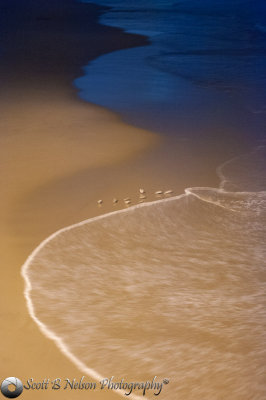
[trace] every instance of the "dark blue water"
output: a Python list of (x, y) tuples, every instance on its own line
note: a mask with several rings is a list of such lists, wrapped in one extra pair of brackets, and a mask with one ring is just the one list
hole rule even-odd
[(122, 28), (127, 31), (147, 35), (150, 39), (150, 46), (114, 52), (103, 56), (88, 65), (84, 70), (85, 75), (74, 82), (80, 90), (80, 95), (83, 99), (103, 106), (120, 113), (127, 121), (164, 134), (180, 135), (180, 131), (194, 134), (203, 132), (228, 131), (255, 141), (263, 136), (266, 117), (266, 9), (264, 1), (212, 1), (208, 0), (198, 1), (193, 0), (179, 1), (125, 1), (97, 0), (93, 2), (113, 7), (101, 18), (101, 23)]

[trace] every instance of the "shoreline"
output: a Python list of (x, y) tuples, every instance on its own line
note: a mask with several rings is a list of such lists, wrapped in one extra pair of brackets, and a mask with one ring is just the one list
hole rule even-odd
[[(74, 79), (82, 75), (82, 69), (89, 62), (104, 54), (118, 50), (148, 45), (149, 41), (147, 37), (140, 35), (128, 33), (119, 28), (108, 27), (99, 23), (100, 15), (110, 8), (90, 3), (85, 3), (75, 0), (58, 0), (54, 2), (40, 0), (37, 5), (33, 0), (27, 1), (10, 0), (2, 10), (2, 19), (0, 16), (2, 39), (1, 47), (3, 54), (0, 69), (1, 75), (5, 78), (3, 83), (7, 86), (9, 92), (13, 85), (17, 92), (20, 87), (22, 93), (27, 93), (28, 89), (37, 90), (45, 95), (48, 91), (51, 97), (54, 91), (63, 93), (72, 96), (77, 94), (77, 90), (72, 83)], [(17, 35), (18, 31), (23, 35)]]
[[(94, 217), (88, 219), (60, 229), (52, 234), (40, 243), (27, 258), (21, 269), (21, 274), (25, 282), (24, 298), (25, 297), (29, 314), (36, 324), (44, 336), (53, 341), (61, 352), (79, 369), (81, 373), (85, 373), (92, 378), (99, 381), (106, 379), (100, 373), (86, 365), (81, 361), (67, 348), (62, 339), (53, 332), (49, 330), (43, 322), (39, 320), (35, 313), (33, 304), (31, 298), (30, 299), (31, 284), (27, 274), (27, 270), (34, 258), (42, 248), (59, 235), (64, 232), (98, 220), (110, 217), (114, 215), (132, 211), (137, 208), (147, 207), (154, 204), (172, 201), (188, 196), (188, 192), (174, 197), (157, 200), (135, 205), (125, 209), (121, 209)], [(137, 395), (131, 394), (131, 398), (137, 400), (141, 399), (141, 397)], [(114, 392), (123, 397), (124, 392), (119, 389)]]

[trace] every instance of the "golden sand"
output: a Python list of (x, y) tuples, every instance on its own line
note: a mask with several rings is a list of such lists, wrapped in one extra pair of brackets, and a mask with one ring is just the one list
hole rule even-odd
[[(107, 111), (66, 96), (51, 99), (31, 94), (31, 96), (12, 99), (1, 104), (1, 134), (0, 138), (1, 160), (1, 206), (0, 210), (1, 224), (0, 232), (1, 254), (1, 312), (2, 318), (1, 341), (1, 377), (16, 376), (24, 382), (31, 377), (40, 382), (45, 378), (79, 379), (82, 375), (60, 352), (52, 341), (44, 337), (28, 314), (23, 293), (24, 283), (20, 273), (21, 266), (32, 250), (50, 234), (62, 227), (92, 216), (105, 212), (106, 208), (98, 209), (96, 201), (99, 195), (109, 201), (112, 208), (112, 196), (119, 195), (131, 186), (136, 187), (137, 183), (123, 174), (125, 161), (132, 162), (157, 144), (159, 138), (149, 132), (129, 126), (121, 122), (117, 116)], [(70, 392), (54, 391), (48, 392), (39, 390), (37, 398), (74, 398)], [(92, 393), (80, 391), (74, 395), (95, 398), (112, 398), (111, 392)], [(36, 392), (24, 392), (21, 398), (35, 398)], [(106, 182), (113, 167), (112, 182)]]

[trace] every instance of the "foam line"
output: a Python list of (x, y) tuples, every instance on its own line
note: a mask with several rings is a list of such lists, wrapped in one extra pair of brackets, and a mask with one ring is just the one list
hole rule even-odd
[(222, 189), (207, 188), (197, 187), (192, 187), (194, 188), (189, 188), (185, 189), (185, 193), (189, 195), (189, 194), (194, 196), (200, 200), (225, 209), (234, 212), (240, 212), (229, 207), (223, 206), (223, 205), (211, 200), (204, 199), (200, 196), (192, 191), (196, 189), (198, 190), (207, 189), (223, 194), (226, 193), (231, 193), (226, 191), (225, 191)]
[[(37, 325), (42, 333), (48, 338), (54, 341), (56, 345), (63, 354), (82, 372), (99, 381), (105, 379), (102, 375), (93, 369), (88, 367), (72, 353), (62, 339), (53, 332), (42, 322), (36, 316), (32, 300), (31, 299), (30, 294), (32, 287), (28, 274), (28, 270), (35, 257), (38, 255), (39, 251), (60, 234), (70, 230), (98, 220), (104, 219), (115, 215), (129, 212), (139, 208), (145, 207), (156, 204), (180, 199), (187, 196), (187, 193), (165, 199), (157, 200), (132, 206), (127, 209), (118, 210), (85, 220), (61, 229), (52, 234), (38, 245), (29, 256), (23, 265), (21, 270), (21, 274), (24, 279), (25, 283), (24, 295), (28, 311), (30, 316)], [(124, 397), (124, 390), (118, 389), (113, 392)], [(144, 398), (131, 393), (131, 398), (135, 400), (139, 400)]]
[[(223, 168), (227, 165), (231, 163), (240, 158), (243, 154), (239, 155), (241, 156), (237, 156), (230, 159), (226, 161), (222, 164), (216, 169), (216, 173), (218, 176), (220, 180), (220, 184), (219, 186), (220, 190), (224, 190), (223, 189), (225, 185), (228, 181), (225, 176), (222, 172)], [(248, 152), (247, 154), (249, 154)]]
[[(60, 234), (75, 228), (103, 219), (116, 215), (133, 211), (139, 208), (176, 200), (192, 195), (200, 199), (201, 200), (223, 208), (225, 207), (216, 203), (202, 198), (194, 192), (193, 194), (193, 189), (212, 190), (222, 193), (229, 193), (223, 189), (226, 179), (222, 172), (224, 166), (239, 158), (241, 156), (236, 156), (219, 166), (216, 171), (219, 178), (221, 179), (221, 183), (218, 189), (205, 187), (197, 188), (198, 187), (190, 188), (186, 188), (183, 194), (171, 197), (135, 205), (128, 208), (107, 213), (96, 217), (90, 218), (63, 228), (55, 232), (39, 244), (28, 257), (22, 267), (21, 274), (24, 279), (25, 283), (24, 295), (28, 311), (31, 317), (37, 325), (42, 333), (48, 338), (54, 341), (56, 345), (65, 356), (82, 372), (97, 380), (105, 379), (105, 377), (101, 376), (98, 372), (93, 369), (88, 367), (73, 354), (72, 353), (62, 339), (53, 332), (42, 322), (37, 318), (30, 295), (32, 288), (30, 280), (28, 276), (28, 270), (35, 257), (37, 256), (39, 251)], [(135, 400), (139, 400), (143, 398), (132, 393), (131, 398)], [(114, 392), (124, 397), (124, 392), (119, 389)]]
[(228, 181), (222, 171), (225, 166), (243, 157), (248, 155), (255, 154), (257, 150), (262, 149), (266, 148), (265, 147), (264, 145), (258, 145), (251, 151), (234, 157), (226, 161), (217, 167), (219, 168), (216, 169), (216, 173), (220, 180), (219, 190), (220, 188), (222, 191), (225, 185)]

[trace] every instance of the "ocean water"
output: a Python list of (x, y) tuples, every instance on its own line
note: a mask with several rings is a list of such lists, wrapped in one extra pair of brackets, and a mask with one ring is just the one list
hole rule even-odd
[(95, 3), (111, 7), (101, 18), (100, 23), (122, 28), (128, 32), (149, 36), (150, 45), (133, 49), (118, 51), (101, 56), (84, 68), (84, 75), (75, 81), (79, 94), (83, 99), (103, 106), (120, 113), (125, 120), (165, 135), (179, 136), (184, 131), (192, 131), (194, 135), (208, 131), (212, 132), (233, 130), (241, 133), (243, 138), (247, 137), (253, 144), (264, 135), (266, 94), (266, 43), (265, 39), (266, 25), (266, 7), (264, 1), (236, 0), (238, 1), (220, 0), (212, 1), (208, 0), (160, 1), (162, 0), (129, 1), (95, 0)]
[[(97, 379), (115, 377), (114, 382), (124, 378), (126, 382), (151, 380), (154, 376), (171, 381), (163, 388), (160, 398), (170, 400), (182, 399), (187, 400), (263, 400), (266, 395), (265, 375), (266, 371), (266, 197), (265, 184), (266, 154), (265, 147), (260, 146), (252, 152), (226, 162), (217, 171), (221, 180), (220, 188), (189, 188), (180, 196), (139, 205), (88, 220), (57, 232), (40, 245), (29, 258), (22, 269), (26, 284), (26, 297), (30, 313), (45, 334), (56, 342), (59, 347), (84, 373)], [(135, 391), (132, 398), (143, 398), (141, 392)], [(151, 390), (146, 397), (154, 398)]]

